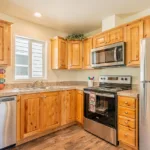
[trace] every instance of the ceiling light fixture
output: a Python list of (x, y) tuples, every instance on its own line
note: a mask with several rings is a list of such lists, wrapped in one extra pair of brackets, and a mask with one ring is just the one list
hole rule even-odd
[(34, 16), (39, 18), (42, 17), (41, 13), (37, 12), (36, 13), (35, 11)]

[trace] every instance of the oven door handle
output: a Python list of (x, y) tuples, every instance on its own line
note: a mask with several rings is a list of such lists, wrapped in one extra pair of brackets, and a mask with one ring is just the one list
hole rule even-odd
[(114, 59), (116, 63), (117, 61), (117, 47), (115, 47), (114, 54)]
[(114, 94), (104, 93), (98, 93), (92, 92), (84, 91), (85, 94), (89, 94), (92, 93), (96, 95), (97, 96), (109, 97), (114, 98), (116, 96)]
[(114, 98), (115, 97), (114, 94), (104, 93), (94, 93), (98, 96), (109, 97)]

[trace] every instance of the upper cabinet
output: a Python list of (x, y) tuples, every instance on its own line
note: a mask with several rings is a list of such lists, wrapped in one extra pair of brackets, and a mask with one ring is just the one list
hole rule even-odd
[(114, 29), (109, 32), (108, 33), (108, 43), (106, 44), (111, 44), (123, 41), (124, 40), (123, 37), (123, 27), (119, 27), (119, 28)]
[(150, 17), (146, 18), (144, 20), (144, 38), (149, 38), (150, 36)]
[(127, 24), (125, 28), (125, 34), (126, 50), (127, 66), (139, 66), (140, 62), (140, 41), (143, 37), (143, 20), (139, 20), (139, 21), (134, 22), (130, 24)]
[(51, 42), (51, 63), (52, 69), (67, 69), (68, 65), (67, 64), (67, 41), (60, 37), (56, 37), (52, 39)]
[(0, 65), (10, 65), (11, 55), (10, 49), (11, 47), (11, 43), (10, 45), (11, 41), (11, 24), (3, 21), (0, 21)]
[(82, 69), (82, 62), (83, 56), (82, 58), (83, 50), (83, 45), (82, 41), (68, 41), (68, 69)]
[(110, 44), (111, 44), (123, 41), (124, 40), (123, 37), (124, 37), (123, 32), (123, 27), (118, 27), (120, 28), (117, 28), (107, 31), (103, 33), (101, 33), (99, 34), (94, 36), (93, 41), (93, 47), (95, 48), (103, 46)]
[(92, 38), (87, 38), (89, 39), (85, 39), (83, 43), (83, 55), (84, 57), (83, 60), (84, 58), (83, 63), (83, 69), (91, 69), (91, 56), (92, 42)]
[(93, 47), (95, 48), (103, 46), (107, 44), (108, 40), (108, 34), (106, 33), (101, 33), (99, 34), (94, 36), (93, 39)]

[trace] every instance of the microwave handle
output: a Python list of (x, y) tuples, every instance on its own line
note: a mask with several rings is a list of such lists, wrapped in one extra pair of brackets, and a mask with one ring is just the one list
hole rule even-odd
[(114, 59), (117, 63), (117, 47), (115, 47), (114, 54)]

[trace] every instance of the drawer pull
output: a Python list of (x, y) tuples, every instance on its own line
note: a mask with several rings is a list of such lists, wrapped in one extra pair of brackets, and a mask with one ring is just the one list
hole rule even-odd
[(125, 114), (128, 114), (127, 110), (126, 112), (125, 110)]
[(126, 124), (128, 124), (128, 121), (123, 122)]
[(126, 133), (123, 135), (127, 137), (129, 135)]
[(127, 100), (126, 102), (125, 100), (125, 104), (128, 104)]

